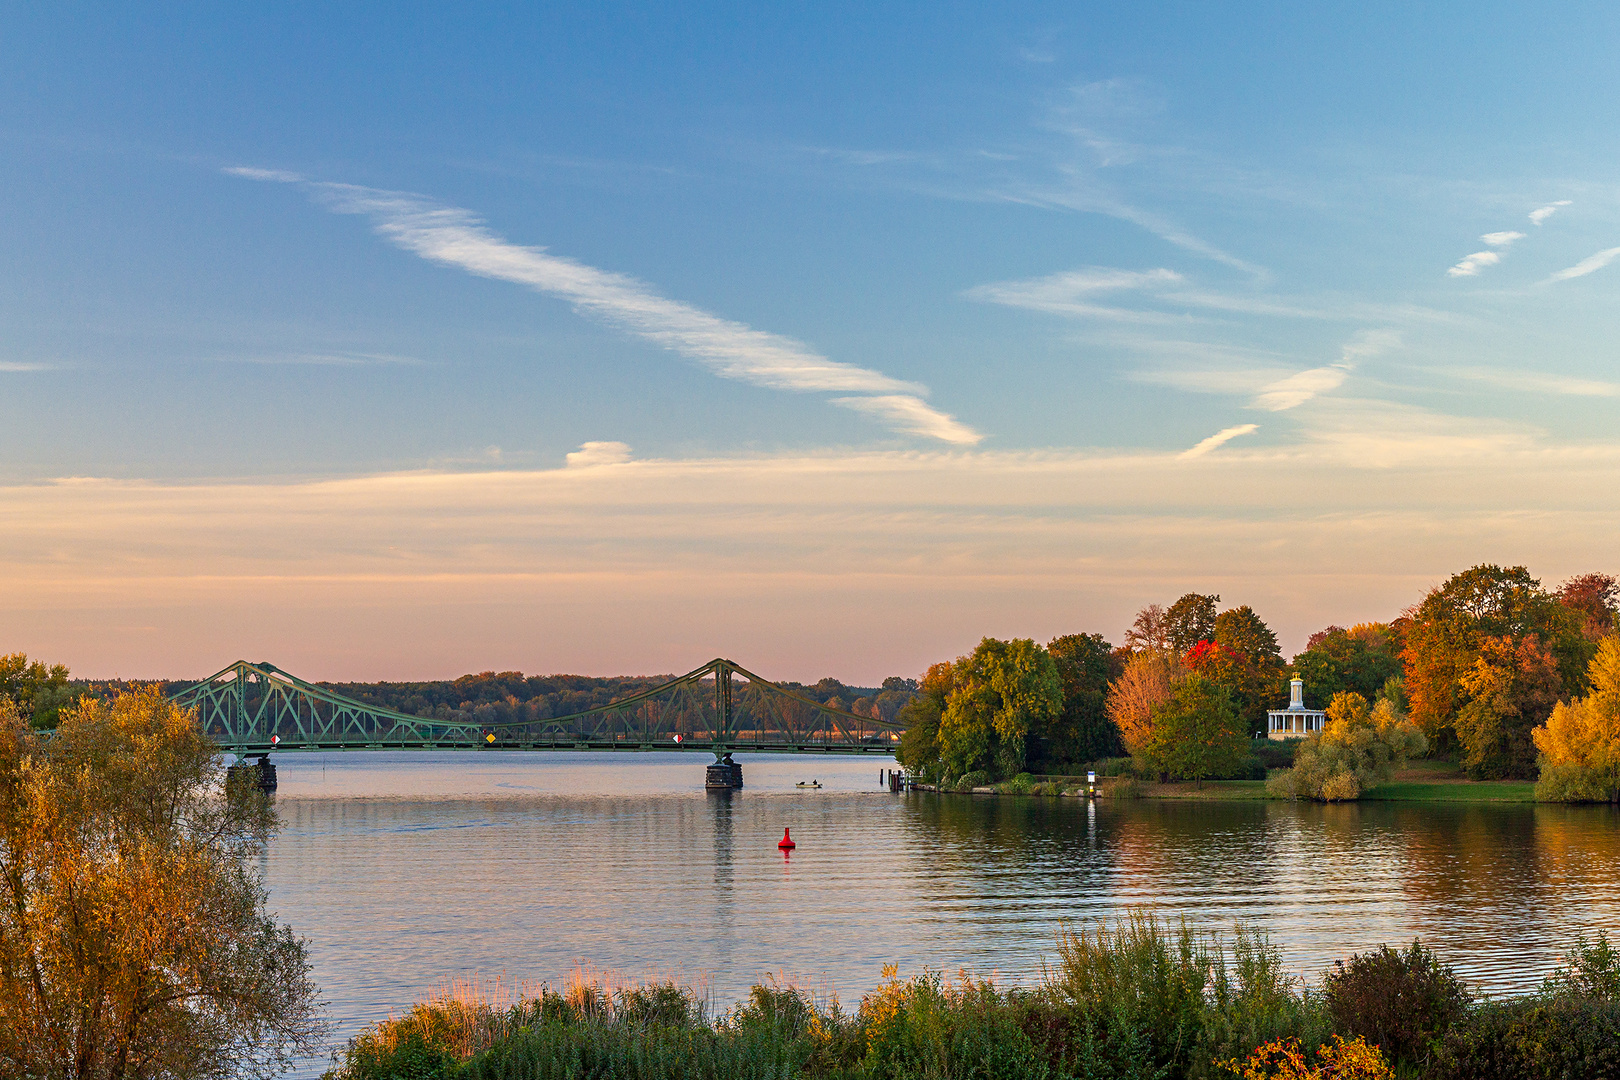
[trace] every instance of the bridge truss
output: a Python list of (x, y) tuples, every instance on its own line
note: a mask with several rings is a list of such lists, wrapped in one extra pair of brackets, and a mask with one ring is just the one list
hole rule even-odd
[(765, 680), (728, 660), (718, 658), (689, 673), (607, 705), (567, 715), (485, 725), (436, 719), (371, 706), (298, 678), (270, 664), (240, 661), (172, 696), (178, 705), (195, 709), (206, 732), (225, 749), (240, 753), (280, 749), (563, 749), (699, 751), (720, 754), (743, 751), (859, 753), (891, 753), (898, 747), (901, 725), (832, 708)]

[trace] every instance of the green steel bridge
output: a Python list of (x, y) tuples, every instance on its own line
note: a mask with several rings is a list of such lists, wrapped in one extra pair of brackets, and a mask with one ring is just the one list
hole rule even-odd
[(484, 725), (437, 719), (371, 706), (294, 676), (270, 664), (238, 661), (211, 677), (173, 695), (175, 703), (196, 710), (200, 724), (221, 747), (238, 755), (276, 750), (413, 749), (690, 751), (716, 754), (717, 759), (738, 751), (804, 753), (892, 753), (897, 749), (903, 726), (829, 707), (756, 676), (731, 661), (718, 658), (684, 675), (600, 707), (566, 715)]

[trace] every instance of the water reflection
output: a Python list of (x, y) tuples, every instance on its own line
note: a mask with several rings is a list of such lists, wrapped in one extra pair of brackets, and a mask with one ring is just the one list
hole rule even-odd
[[(1620, 908), (1611, 885), (1620, 866), (1620, 821), (1612, 808), (1351, 804), (1125, 802), (880, 793), (877, 763), (861, 759), (748, 758), (746, 790), (704, 793), (701, 760), (686, 756), (518, 755), (287, 755), (279, 803), (288, 823), (264, 861), (274, 908), (310, 941), (319, 979), (346, 1029), (401, 1008), (454, 976), (504, 973), (509, 981), (561, 979), (578, 963), (637, 973), (703, 975), (723, 1005), (768, 971), (811, 977), (852, 1001), (878, 980), (881, 965), (967, 967), (1006, 978), (1030, 978), (1049, 954), (1057, 925), (1143, 903), (1209, 928), (1247, 921), (1268, 930), (1294, 970), (1316, 976), (1334, 957), (1418, 936), (1439, 948), (1470, 980), (1497, 992), (1533, 988), (1580, 929), (1614, 928)], [(788, 860), (775, 849), (785, 826), (800, 845)], [(812, 774), (827, 784), (821, 792), (794, 789)]]

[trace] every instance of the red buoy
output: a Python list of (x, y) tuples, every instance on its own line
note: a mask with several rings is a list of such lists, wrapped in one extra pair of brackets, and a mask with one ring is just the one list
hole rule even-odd
[(786, 851), (790, 851), (796, 849), (796, 844), (791, 838), (789, 834), (789, 829), (785, 827), (783, 837), (778, 844), (779, 849)]

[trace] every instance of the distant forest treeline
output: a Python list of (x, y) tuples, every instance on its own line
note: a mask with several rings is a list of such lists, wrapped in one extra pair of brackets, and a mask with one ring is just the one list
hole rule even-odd
[[(547, 719), (601, 707), (669, 681), (674, 675), (595, 677), (575, 675), (526, 675), (521, 672), (485, 672), (447, 680), (408, 682), (321, 682), (317, 684), (361, 703), (433, 719), (486, 725)], [(776, 685), (834, 708), (891, 722), (918, 689), (917, 679), (888, 677), (881, 687), (855, 687), (829, 677), (810, 685), (785, 680)], [(103, 698), (153, 683), (170, 695), (195, 685), (195, 680), (94, 680), (68, 679), (66, 668), (48, 669), (35, 663), (39, 670), (32, 682), (44, 686), (53, 675), (56, 696), (64, 703), (85, 695)], [(0, 657), (0, 693), (8, 686), (5, 665)], [(55, 707), (41, 726), (54, 724)], [(30, 704), (24, 712), (46, 716)], [(20, 652), (14, 659), (26, 667), (26, 660)]]
[[(485, 725), (546, 719), (597, 708), (656, 686), (675, 677), (671, 675), (598, 678), (574, 675), (527, 676), (520, 672), (487, 672), (444, 681), (355, 683), (320, 683), (327, 688), (366, 704), (425, 717)], [(850, 687), (830, 677), (810, 685), (787, 681), (776, 684), (828, 706), (891, 721), (916, 690), (915, 679), (887, 678), (882, 688)]]

